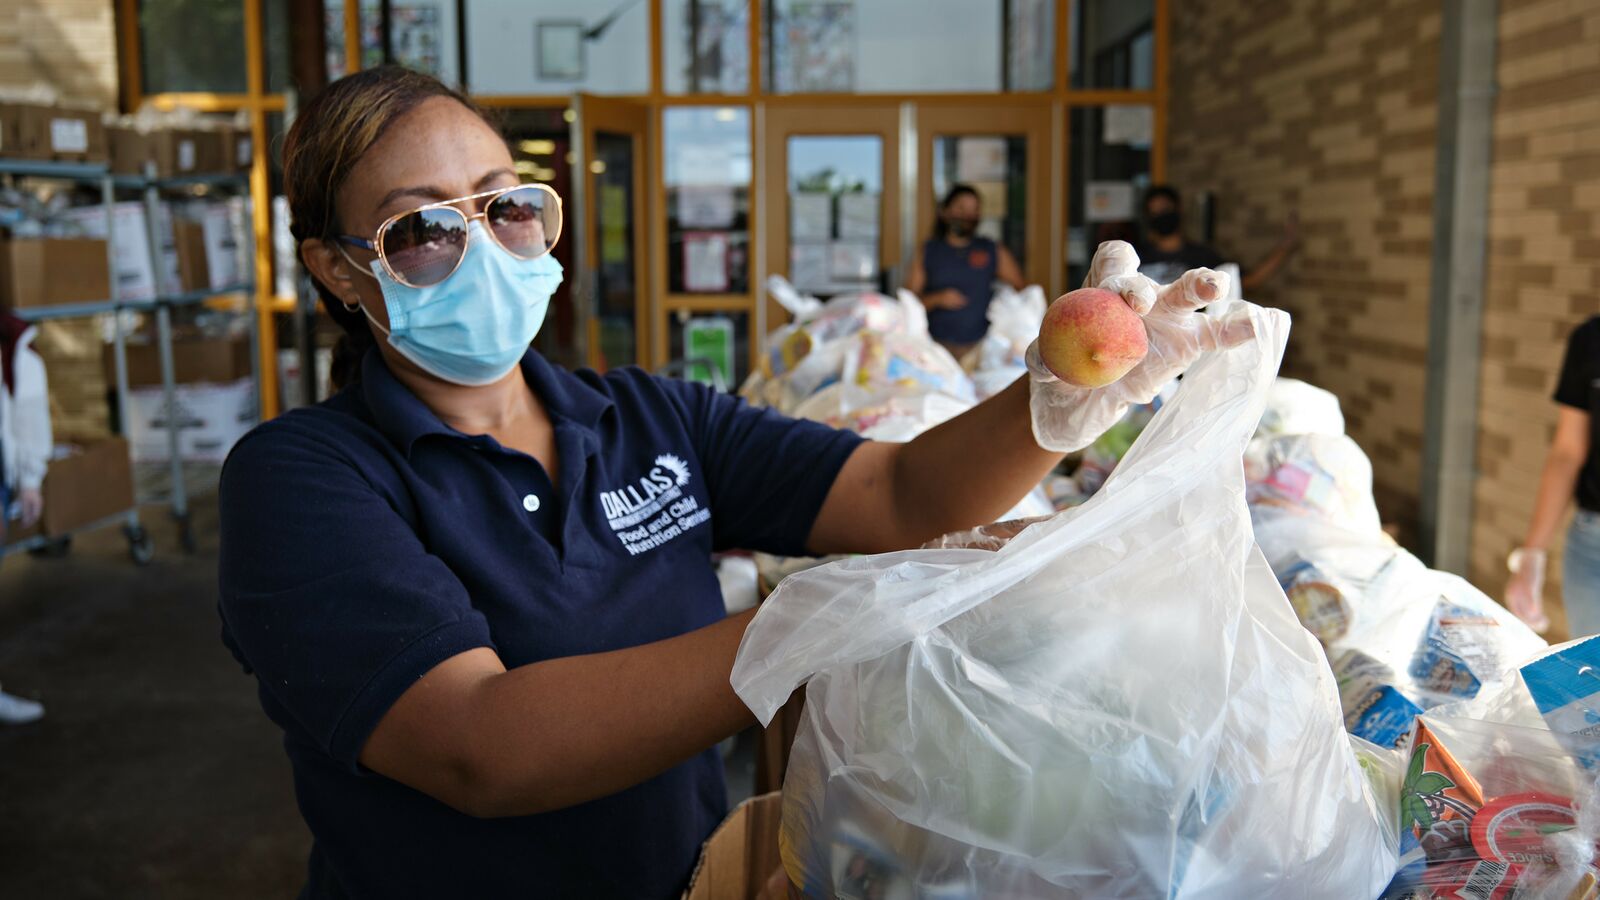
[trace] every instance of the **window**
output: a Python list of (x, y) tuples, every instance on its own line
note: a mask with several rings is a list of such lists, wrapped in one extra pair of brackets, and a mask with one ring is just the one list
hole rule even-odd
[(1014, 0), (1010, 4), (947, 0), (772, 0), (767, 4), (764, 37), (766, 83), (774, 93), (982, 92), (1048, 90), (1053, 84), (1054, 13), (1052, 0)]
[(1150, 89), (1153, 83), (1153, 38), (1154, 0), (1071, 0), (1070, 29), (1072, 41), (1070, 84), (1075, 88), (1098, 89)]
[(245, 62), (244, 7), (236, 0), (140, 0), (138, 12), (142, 93), (189, 92), (244, 93), (248, 90)]
[(749, 90), (749, 20), (751, 0), (667, 0), (663, 8), (663, 79), (665, 92), (669, 94), (739, 94)]
[(664, 110), (664, 179), (667, 195), (668, 237), (668, 292), (673, 293), (737, 294), (749, 291), (749, 196), (751, 177), (750, 113), (746, 107), (677, 107)]
[(1074, 108), (1070, 116), (1068, 199), (1068, 285), (1080, 285), (1095, 250), (1102, 241), (1118, 239), (1136, 243), (1140, 240), (1140, 203), (1144, 190), (1150, 186), (1150, 143), (1147, 125), (1153, 110), (1143, 105)]
[(880, 288), (883, 140), (875, 135), (791, 136), (787, 142), (789, 234), (789, 280), (801, 291), (819, 295)]

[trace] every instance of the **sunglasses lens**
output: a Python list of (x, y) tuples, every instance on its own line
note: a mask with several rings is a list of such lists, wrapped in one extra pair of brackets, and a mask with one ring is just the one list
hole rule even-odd
[(381, 240), (385, 258), (390, 268), (408, 284), (421, 287), (439, 283), (451, 274), (465, 252), (467, 235), (467, 219), (459, 210), (447, 207), (416, 211), (395, 221), (385, 230)]
[(562, 225), (562, 216), (559, 203), (551, 192), (529, 184), (497, 196), (485, 210), (487, 225), (501, 245), (509, 252), (522, 259), (534, 259), (549, 251), (559, 237)]

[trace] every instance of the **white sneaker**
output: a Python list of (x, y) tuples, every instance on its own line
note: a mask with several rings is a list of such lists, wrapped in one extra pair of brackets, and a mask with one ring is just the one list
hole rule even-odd
[(15, 725), (26, 724), (38, 721), (44, 716), (44, 708), (42, 704), (13, 695), (0, 690), (0, 724), (11, 724)]

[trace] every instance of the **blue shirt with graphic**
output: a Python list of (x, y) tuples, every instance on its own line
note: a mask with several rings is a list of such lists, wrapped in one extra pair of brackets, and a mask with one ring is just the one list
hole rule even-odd
[(714, 749), (622, 793), (545, 815), (477, 820), (359, 765), (357, 756), (375, 725), (400, 695), (439, 662), (473, 648), (493, 647), (507, 667), (640, 645), (693, 631), (725, 616), (710, 553), (732, 547), (800, 555), (824, 498), (859, 437), (753, 407), (702, 386), (626, 369), (600, 374), (559, 370), (531, 351), (521, 365), (551, 417), (560, 459), (554, 480), (532, 457), (446, 426), (391, 374), (376, 351), (363, 360), (361, 380), (321, 405), (290, 412), (253, 430), (233, 451), (222, 477), (221, 612), (224, 642), (258, 682), (261, 704), (284, 733), (301, 810), (314, 838), (305, 897), (508, 896), (668, 898), (680, 895), (702, 843), (727, 811), (720, 760)]

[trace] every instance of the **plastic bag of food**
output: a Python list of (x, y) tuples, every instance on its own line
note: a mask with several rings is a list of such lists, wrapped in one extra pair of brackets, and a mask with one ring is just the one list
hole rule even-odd
[(1345, 424), (1338, 398), (1329, 391), (1295, 379), (1279, 377), (1269, 391), (1267, 404), (1257, 433), (1264, 435), (1287, 434), (1316, 434), (1345, 435)]
[(1595, 780), (1581, 771), (1549, 730), (1427, 714), (1418, 719), (1409, 743), (1407, 763), (1399, 793), (1401, 870), (1382, 896), (1387, 900), (1443, 900), (1447, 898), (1510, 900), (1564, 900), (1594, 897), (1600, 870), (1596, 868), (1596, 841), (1600, 833)]
[(769, 599), (745, 634), (731, 682), (763, 722), (808, 679), (807, 704), (786, 776), (781, 847), (787, 873), (808, 895), (896, 897), (1301, 898), (1375, 896), (1392, 876), (1394, 857), (1371, 786), (1350, 747), (1323, 652), (1297, 622), (1251, 538), (1241, 462), (1288, 334), (1285, 314), (1252, 308), (1256, 341), (1203, 358), (1094, 499), (1026, 528), (1001, 548), (919, 550), (846, 560), (789, 577)]
[(1372, 488), (1373, 478), (1371, 462), (1352, 439), (1341, 434), (1270, 435), (1253, 441), (1246, 453), (1246, 475), (1251, 506), (1272, 506), (1305, 515), (1318, 516), (1352, 530), (1378, 532), (1382, 527)]

